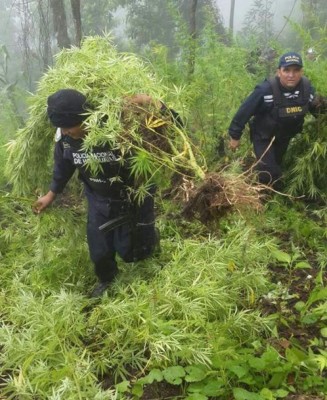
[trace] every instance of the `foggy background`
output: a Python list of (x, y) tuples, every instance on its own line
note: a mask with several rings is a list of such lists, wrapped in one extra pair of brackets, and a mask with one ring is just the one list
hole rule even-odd
[[(274, 0), (273, 3), (272, 11), (274, 15), (274, 24), (277, 29), (281, 28), (285, 23), (285, 16), (292, 18), (297, 18), (301, 15), (301, 11), (299, 9), (300, 1), (294, 0)], [(235, 4), (234, 23), (235, 31), (241, 29), (246, 14), (250, 9), (254, 2), (253, 0), (235, 0)], [(230, 0), (215, 0), (217, 5), (221, 12), (224, 20), (224, 24), (227, 28), (229, 24), (231, 2)]]
[(193, 72), (196, 48), (200, 48), (207, 41), (208, 27), (212, 30), (216, 40), (229, 47), (237, 46), (240, 52), (252, 53), (259, 52), (263, 53), (272, 48), (278, 53), (284, 50), (293, 50), (305, 53), (306, 49), (315, 47), (319, 56), (326, 54), (326, 38), (327, 0), (235, 0), (233, 27), (231, 30), (230, 17), (232, 0), (110, 0), (85, 1), (80, 0), (0, 0), (0, 83), (4, 93), (4, 98), (8, 98), (7, 94), (21, 98), (18, 91), (23, 90), (35, 91), (37, 82), (44, 72), (53, 65), (55, 56), (61, 49), (80, 45), (83, 37), (108, 33), (112, 33), (113, 42), (121, 51), (129, 51), (148, 57), (154, 47), (163, 46), (167, 53), (167, 62), (174, 62), (183, 58)]

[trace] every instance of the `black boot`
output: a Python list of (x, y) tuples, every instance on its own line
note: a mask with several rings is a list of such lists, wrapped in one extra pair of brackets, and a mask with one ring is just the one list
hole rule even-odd
[(103, 282), (99, 282), (95, 287), (91, 293), (90, 297), (93, 298), (97, 298), (102, 297), (102, 296), (110, 284), (110, 281), (105, 281)]
[(114, 281), (117, 274), (118, 274), (118, 270), (116, 261), (111, 258), (109, 254), (101, 259), (94, 263), (95, 272), (99, 280), (99, 282), (95, 287), (91, 293), (91, 297), (94, 298), (101, 297), (104, 293), (110, 284)]

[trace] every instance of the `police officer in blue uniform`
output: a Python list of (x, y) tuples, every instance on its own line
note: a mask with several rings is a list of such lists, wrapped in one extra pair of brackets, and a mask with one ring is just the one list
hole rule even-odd
[(269, 184), (279, 191), (281, 184), (282, 170), (281, 166), (283, 157), (287, 150), (290, 140), (303, 129), (304, 117), (310, 111), (314, 116), (321, 111), (315, 104), (315, 92), (309, 80), (303, 76), (303, 64), (301, 56), (294, 52), (287, 52), (280, 57), (276, 76), (256, 86), (254, 90), (242, 104), (232, 120), (229, 128), (230, 142), (230, 147), (233, 151), (239, 147), (240, 139), (246, 124), (249, 122), (251, 139), (258, 162), (257, 166), (259, 182), (263, 184)]
[[(108, 144), (93, 147), (89, 153), (83, 149), (83, 140), (87, 134), (83, 123), (90, 111), (85, 95), (73, 89), (62, 89), (48, 97), (48, 104), (47, 113), (51, 122), (57, 129), (54, 157), (54, 163), (53, 178), (48, 193), (36, 201), (33, 208), (36, 213), (40, 213), (50, 205), (63, 190), (75, 171), (78, 170), (79, 178), (84, 183), (84, 190), (88, 205), (87, 238), (91, 260), (93, 261), (99, 282), (92, 292), (91, 297), (97, 297), (101, 296), (116, 276), (118, 272), (116, 257), (117, 252), (126, 263), (144, 259), (152, 255), (159, 242), (158, 232), (155, 226), (154, 199), (155, 187), (151, 189), (141, 204), (133, 203), (128, 196), (128, 188), (133, 187), (134, 183), (129, 169), (128, 162), (123, 162), (119, 152), (110, 148)], [(134, 97), (135, 104), (155, 104), (161, 108), (161, 102), (155, 103), (149, 96), (140, 94)], [(94, 176), (86, 164), (89, 157), (96, 158), (102, 167)], [(108, 221), (111, 228), (106, 232), (101, 231), (99, 227), (106, 225)]]

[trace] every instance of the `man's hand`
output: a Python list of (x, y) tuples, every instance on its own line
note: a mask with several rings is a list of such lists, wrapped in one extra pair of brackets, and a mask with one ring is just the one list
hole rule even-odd
[(56, 197), (56, 195), (54, 192), (50, 191), (47, 194), (41, 197), (33, 204), (32, 209), (35, 214), (39, 214), (45, 209), (53, 202)]
[(229, 144), (229, 148), (233, 151), (234, 151), (238, 148), (240, 144), (240, 140), (238, 140), (231, 138)]

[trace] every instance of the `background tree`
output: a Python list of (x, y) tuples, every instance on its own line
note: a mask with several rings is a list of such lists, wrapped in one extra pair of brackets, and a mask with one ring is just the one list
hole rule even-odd
[(229, 24), (229, 28), (231, 35), (233, 35), (234, 29), (234, 21), (235, 5), (235, 0), (231, 0), (230, 15)]
[(303, 27), (313, 32), (326, 23), (327, 14), (327, 10), (326, 1), (322, 0), (301, 0), (301, 7), (303, 14)]
[(301, 0), (301, 7), (303, 14), (302, 32), (302, 36), (305, 53), (309, 47), (313, 47), (318, 57), (319, 55), (327, 56), (327, 38), (326, 34), (327, 4), (324, 0)]
[(39, 53), (41, 58), (43, 62), (43, 69), (45, 70), (52, 62), (51, 36), (50, 27), (49, 4), (49, 0), (38, 0), (38, 6), (37, 4), (38, 9), (39, 19)]
[(0, 49), (0, 87), (1, 93), (0, 97), (1, 107), (4, 112), (9, 114), (5, 117), (8, 119), (11, 119), (11, 123), (15, 126), (23, 126), (24, 122), (19, 109), (19, 104), (16, 97), (17, 81), (11, 81), (8, 73), (10, 56), (6, 47), (3, 44)]
[(52, 9), (53, 22), (53, 26), (54, 32), (57, 42), (58, 48), (65, 48), (69, 47), (71, 43), (70, 39), (68, 35), (67, 20), (65, 8), (63, 0), (50, 0), (51, 9)]
[(34, 46), (35, 42), (35, 38), (37, 38), (38, 34), (36, 26), (33, 22), (35, 18), (35, 11), (34, 4), (32, 4), (27, 0), (21, 0), (13, 3), (13, 10), (18, 19), (20, 26), (19, 34), (17, 36), (17, 41), (21, 51), (21, 66), (28, 89), (33, 89), (34, 71), (38, 69), (38, 57), (37, 52)]
[(189, 11), (190, 16), (189, 20), (190, 32), (190, 48), (189, 67), (189, 75), (192, 75), (194, 71), (195, 59), (196, 42), (197, 36), (196, 15), (198, 0), (192, 0), (190, 3), (190, 13)]
[(273, 20), (274, 13), (273, 15), (272, 9), (273, 1), (271, 0), (254, 0), (253, 5), (246, 14), (244, 19), (243, 26), (240, 33), (240, 37), (244, 43), (249, 43), (253, 42), (260, 43), (261, 48), (267, 48), (271, 39), (274, 35)]
[(98, 0), (95, 2), (85, 2), (87, 1), (81, 3), (81, 17), (83, 21), (83, 32), (85, 36), (92, 35), (102, 35), (104, 31), (113, 31), (115, 28), (118, 20), (121, 24), (121, 30), (123, 30), (126, 23), (119, 21), (120, 14), (124, 19), (125, 15), (122, 11), (123, 9), (119, 1), (112, 0)]
[(189, 49), (189, 40), (190, 36), (194, 38), (205, 26), (208, 20), (208, 8), (218, 33), (225, 34), (219, 9), (214, 1), (210, 0), (172, 0), (165, 2), (158, 0), (123, 0), (118, 3), (124, 8), (126, 15), (126, 22), (125, 33), (135, 48), (141, 51), (145, 49), (152, 43), (159, 43), (168, 47), (170, 56), (180, 56), (181, 46), (185, 46)]
[(75, 31), (75, 45), (80, 46), (81, 41), (82, 37), (82, 30), (81, 11), (81, 7), (80, 0), (72, 0), (70, 1), (71, 5), (72, 13)]

